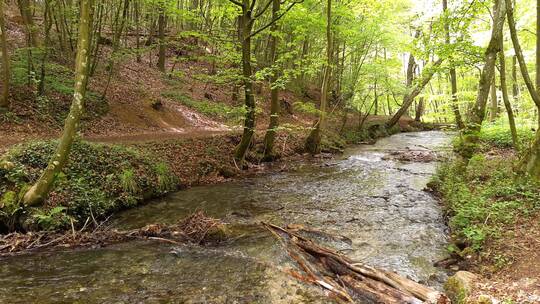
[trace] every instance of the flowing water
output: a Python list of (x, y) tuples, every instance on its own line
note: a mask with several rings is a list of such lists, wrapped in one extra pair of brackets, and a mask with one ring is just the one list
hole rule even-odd
[(163, 243), (135, 241), (102, 248), (49, 252), (0, 259), (0, 303), (326, 303), (330, 301), (319, 288), (298, 282), (283, 271), (293, 265), (276, 240), (258, 224), (262, 220), (282, 225), (294, 223), (324, 231), (329, 234), (317, 234), (318, 238), (356, 260), (394, 271), (437, 288), (445, 278), (445, 271), (432, 267), (433, 262), (446, 257), (447, 231), (438, 201), (423, 189), (436, 169), (437, 162), (400, 162), (385, 157), (395, 150), (443, 151), (449, 148), (449, 135), (442, 132), (402, 133), (379, 140), (375, 145), (351, 147), (339, 158), (315, 162), (294, 164), (294, 170), (218, 185), (192, 188), (122, 213), (113, 222), (120, 229), (136, 228), (152, 223), (174, 223), (197, 210), (204, 210), (208, 215), (222, 219), (229, 224), (232, 234), (236, 236), (232, 241), (211, 247), (186, 246), (176, 247)]

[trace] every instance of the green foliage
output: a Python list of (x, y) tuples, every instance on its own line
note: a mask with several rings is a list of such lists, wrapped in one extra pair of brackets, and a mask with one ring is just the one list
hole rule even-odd
[(63, 228), (70, 224), (72, 219), (66, 212), (67, 208), (62, 206), (58, 206), (53, 208), (49, 210), (45, 210), (37, 209), (33, 216), (41, 229), (46, 230), (54, 230), (59, 228)]
[(443, 196), (447, 211), (450, 217), (449, 223), (456, 239), (463, 241), (474, 250), (480, 250), (487, 240), (498, 237), (504, 230), (506, 225), (511, 225), (519, 216), (526, 216), (540, 209), (540, 193), (538, 186), (525, 177), (512, 172), (512, 160), (504, 156), (493, 156), (489, 158), (478, 154), (473, 156), (467, 165), (460, 160), (455, 160), (445, 164), (440, 167), (433, 181), (436, 188)]
[[(0, 222), (0, 228), (5, 230), (42, 228), (53, 229), (64, 227), (66, 222), (57, 209), (51, 216), (50, 211), (55, 207), (63, 207), (62, 212), (67, 216), (72, 217), (75, 223), (83, 223), (88, 218), (102, 218), (116, 210), (138, 204), (146, 197), (158, 196), (176, 189), (176, 180), (166, 164), (154, 162), (151, 157), (136, 150), (120, 146), (93, 144), (77, 141), (73, 145), (69, 160), (63, 171), (56, 176), (52, 191), (44, 203), (42, 208), (23, 210), (25, 212), (14, 212), (5, 206), (0, 209), (3, 216)], [(28, 186), (36, 181), (45, 167), (56, 146), (56, 141), (31, 142), (8, 151), (7, 157), (13, 164), (12, 168), (0, 170), (0, 190), (4, 196), (12, 192), (24, 194)], [(9, 221), (15, 221), (15, 226), (11, 225)]]
[[(483, 126), (479, 136), (480, 140), (490, 145), (503, 148), (507, 148), (512, 147), (513, 143), (511, 134), (509, 126), (506, 124), (494, 123), (496, 124), (488, 124)], [(534, 139), (535, 133), (529, 128), (520, 124), (517, 127), (518, 141), (521, 146), (525, 146), (529, 144)]]
[(169, 91), (161, 93), (164, 97), (169, 98), (178, 102), (212, 118), (221, 119), (231, 123), (237, 123), (241, 121), (245, 115), (245, 111), (244, 107), (235, 107), (224, 104), (224, 103), (208, 101), (197, 101), (177, 91)]

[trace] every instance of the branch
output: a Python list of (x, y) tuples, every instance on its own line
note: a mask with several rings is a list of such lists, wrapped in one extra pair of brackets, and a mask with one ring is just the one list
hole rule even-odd
[(243, 4), (241, 2), (234, 0), (227, 0), (234, 4), (238, 6), (243, 7)]
[(272, 5), (273, 0), (269, 0), (266, 4), (261, 11), (254, 16), (254, 19), (256, 19), (261, 16), (264, 12), (266, 12), (270, 5), (271, 3)]
[(301, 0), (293, 2), (282, 14), (281, 14), (264, 26), (260, 28), (251, 34), (245, 39), (250, 38), (258, 34), (263, 31), (282, 18), (285, 14), (291, 10), (294, 5), (298, 4), (303, 2), (305, 0)]

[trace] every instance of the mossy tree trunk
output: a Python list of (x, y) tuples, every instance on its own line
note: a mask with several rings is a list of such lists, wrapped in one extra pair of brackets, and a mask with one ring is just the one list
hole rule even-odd
[(326, 12), (327, 22), (326, 31), (327, 45), (326, 64), (324, 70), (321, 92), (321, 98), (319, 108), (319, 117), (308, 137), (305, 144), (306, 150), (312, 154), (317, 154), (321, 152), (321, 139), (324, 126), (327, 105), (328, 91), (332, 69), (333, 48), (332, 21), (332, 1), (328, 0)]
[(10, 104), (9, 98), (10, 80), (10, 68), (9, 55), (7, 46), (7, 42), (5, 25), (3, 4), (4, 0), (0, 0), (0, 56), (2, 60), (2, 83), (2, 94), (0, 97), (0, 108), (8, 108)]
[(474, 106), (471, 110), (469, 122), (467, 124), (466, 128), (462, 130), (461, 135), (462, 145), (460, 151), (461, 156), (468, 160), (475, 153), (479, 140), (479, 133), (481, 129), (481, 125), (485, 118), (487, 102), (492, 82), (493, 76), (495, 72), (495, 66), (497, 55), (501, 47), (502, 33), (505, 17), (505, 10), (504, 0), (495, 0), (494, 9), (494, 14), (491, 37), (489, 44), (484, 54), (484, 61), (485, 63), (480, 76), (476, 101)]
[[(279, 40), (277, 32), (278, 28), (278, 23), (274, 22), (271, 28), (270, 53), (270, 58), (273, 70), (270, 82), (272, 87), (271, 92), (270, 121), (268, 129), (265, 135), (264, 146), (264, 159), (271, 159), (275, 158), (275, 152), (274, 145), (277, 129), (279, 126), (280, 106), (279, 97), (279, 88), (276, 82), (279, 76), (278, 71), (279, 68), (276, 66), (278, 57), (277, 51), (277, 47)], [(272, 19), (276, 19), (280, 10), (280, 0), (273, 0), (272, 7)]]
[(66, 164), (79, 124), (84, 108), (84, 98), (86, 90), (86, 80), (89, 63), (89, 51), (91, 36), (91, 28), (93, 13), (94, 0), (81, 0), (80, 12), (79, 33), (77, 48), (77, 54), (75, 64), (75, 79), (74, 92), (70, 111), (66, 119), (62, 136), (58, 145), (47, 166), (42, 174), (35, 184), (28, 190), (23, 199), (26, 205), (36, 205), (43, 201), (50, 191), (56, 176)]
[[(532, 98), (538, 109), (540, 110), (540, 95), (536, 89), (530, 77), (519, 41), (517, 34), (514, 16), (513, 13), (513, 7), (512, 0), (505, 0), (506, 5), (508, 21), (512, 41), (517, 59), (523, 79)], [(535, 179), (540, 179), (540, 128), (537, 128), (536, 135), (532, 145), (525, 155), (521, 162), (521, 169), (527, 172)]]

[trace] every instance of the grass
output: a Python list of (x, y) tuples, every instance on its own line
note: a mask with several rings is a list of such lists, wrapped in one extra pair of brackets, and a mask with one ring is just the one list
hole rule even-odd
[(483, 128), (480, 136), (489, 149), (493, 152), (488, 156), (481, 154), (475, 154), (467, 164), (461, 159), (451, 160), (441, 166), (431, 184), (439, 191), (443, 198), (449, 218), (449, 224), (456, 244), (463, 244), (474, 251), (480, 251), (488, 240), (499, 238), (504, 233), (505, 228), (514, 223), (518, 218), (530, 215), (540, 210), (540, 189), (538, 184), (522, 174), (514, 173), (513, 166), (517, 159), (517, 155), (496, 149), (500, 147), (507, 147), (511, 142), (510, 133), (500, 128)]
[(103, 218), (116, 210), (133, 206), (142, 202), (145, 198), (159, 196), (176, 189), (176, 178), (170, 171), (166, 164), (154, 161), (151, 157), (137, 150), (119, 146), (95, 144), (78, 141), (74, 143), (68, 164), (55, 179), (53, 189), (43, 205), (37, 208), (27, 208), (20, 203), (20, 199), (30, 185), (36, 181), (45, 167), (56, 146), (56, 141), (45, 141), (28, 143), (14, 148), (8, 152), (5, 158), (10, 164), (9, 168), (0, 169), (0, 196), (2, 200), (0, 204), (0, 231), (23, 230), (56, 229), (64, 228), (73, 220), (76, 225), (81, 225), (89, 218)]
[(223, 120), (232, 123), (236, 123), (240, 122), (243, 118), (245, 114), (245, 109), (242, 107), (233, 107), (220, 102), (202, 101), (198, 101), (194, 100), (188, 96), (176, 91), (167, 91), (162, 93), (162, 96), (166, 97), (178, 102), (203, 114), (209, 117)]

